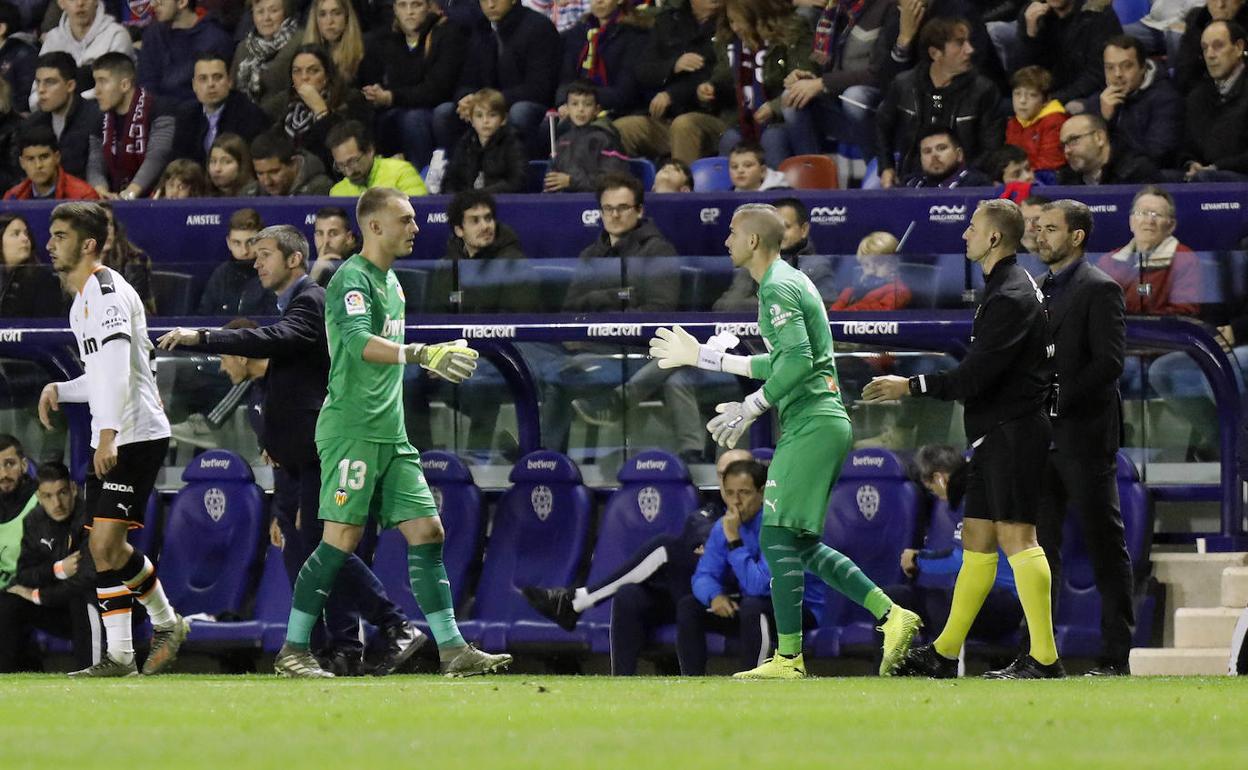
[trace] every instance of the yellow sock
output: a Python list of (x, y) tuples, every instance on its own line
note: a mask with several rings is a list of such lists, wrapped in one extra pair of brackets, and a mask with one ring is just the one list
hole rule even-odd
[(1016, 553), (1008, 559), (1014, 572), (1016, 585), (1030, 633), (1030, 655), (1038, 662), (1045, 665), (1055, 662), (1058, 657), (1055, 641), (1051, 608), (1051, 572), (1042, 547), (1035, 547)]
[(933, 644), (937, 653), (946, 658), (954, 659), (958, 657), (970, 629), (993, 585), (996, 576), (998, 557), (997, 553), (984, 553), (964, 551), (962, 564), (954, 588), (949, 617), (943, 630)]

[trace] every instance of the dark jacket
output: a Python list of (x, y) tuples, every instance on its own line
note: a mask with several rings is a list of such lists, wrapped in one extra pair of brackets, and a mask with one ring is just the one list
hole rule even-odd
[(0, 267), (2, 285), (0, 289), (0, 317), (11, 318), (35, 318), (63, 316), (67, 308), (66, 295), (59, 280), (48, 266), (32, 261), (10, 269)]
[[(1120, 184), (1145, 184), (1159, 181), (1160, 174), (1153, 162), (1146, 157), (1130, 151), (1112, 148), (1109, 162), (1102, 172), (1099, 185)], [(1067, 165), (1057, 170), (1057, 181), (1059, 185), (1081, 186), (1087, 184), (1082, 173), (1076, 172)]]
[[(601, 231), (597, 239), (582, 250), (576, 273), (565, 297), (564, 310), (571, 312), (616, 311), (624, 309), (655, 312), (676, 310), (679, 297), (679, 262), (676, 249), (649, 219), (643, 217), (636, 228), (621, 236), (613, 246), (606, 231)], [(619, 297), (622, 291), (630, 292), (626, 305)]]
[[(471, 257), (467, 256), (463, 240), (455, 235), (448, 240), (446, 260), (434, 274), (427, 305), (429, 312), (446, 312), (457, 309), (465, 313), (528, 313), (541, 311), (542, 300), (537, 274), (523, 252), (516, 232), (506, 225), (497, 223), (494, 243)], [(449, 301), (453, 291), (460, 291), (458, 304)]]
[[(228, 133), (237, 134), (248, 143), (271, 126), (272, 121), (264, 111), (241, 92), (232, 89), (223, 105), (223, 111), (218, 121), (217, 136)], [(204, 147), (204, 140), (208, 132), (209, 124), (202, 105), (196, 100), (181, 106), (176, 116), (174, 157), (190, 159), (205, 165), (207, 157)]]
[[(287, 195), (292, 196), (320, 196), (327, 195), (334, 184), (325, 173), (325, 164), (315, 155), (306, 151), (302, 151), (297, 154), (302, 164), (290, 191)], [(270, 195), (263, 187), (259, 187), (256, 194), (261, 197)]]
[[(102, 117), (94, 100), (85, 100), (75, 95), (62, 132), (58, 138), (62, 167), (71, 175), (84, 179), (87, 175), (90, 139), (101, 132)], [(52, 114), (35, 111), (28, 119), (28, 125), (42, 125), (52, 128)]]
[[(931, 107), (934, 88), (929, 74), (930, 64), (923, 63), (899, 75), (892, 83), (878, 109), (876, 123), (879, 170), (895, 169), (903, 176), (919, 171), (918, 136), (924, 127), (939, 125), (953, 129), (964, 150), (967, 162), (973, 165), (985, 154), (1001, 146), (1004, 134), (1001, 118), (997, 117), (998, 91), (991, 81), (973, 71), (955, 77), (949, 85), (942, 89), (944, 108), (942, 114), (932, 114)], [(894, 154), (900, 155), (900, 163), (895, 167)]]
[(138, 53), (138, 83), (170, 105), (196, 101), (191, 85), (196, 57), (201, 53), (212, 52), (221, 54), (228, 64), (234, 52), (234, 41), (215, 19), (204, 16), (188, 29), (175, 29), (171, 25), (153, 21), (143, 30), (141, 47)]
[(459, 139), (449, 162), (443, 182), (443, 193), (455, 193), (476, 188), (476, 181), (480, 174), (483, 178), (481, 189), (491, 193), (518, 193), (524, 190), (527, 165), (527, 155), (522, 141), (514, 129), (509, 125), (504, 124), (486, 145), (482, 146), (475, 131), (470, 129)]
[[(665, 91), (670, 95), (672, 103), (665, 116), (669, 119), (700, 109), (695, 90), (700, 83), (709, 80), (715, 61), (713, 41), (718, 19), (714, 17), (702, 24), (698, 23), (685, 1), (666, 5), (657, 15), (647, 43), (636, 63), (636, 75), (645, 99), (650, 99), (660, 91)], [(677, 59), (685, 53), (695, 53), (703, 57), (704, 65), (699, 70), (677, 74), (673, 71)]]
[(199, 303), (198, 314), (208, 316), (267, 316), (276, 314), (276, 298), (273, 292), (263, 288), (256, 274), (253, 261), (242, 261), (231, 258), (214, 269), (205, 287)]
[[(1058, 388), (1058, 416), (1052, 423), (1057, 449), (1065, 453), (1115, 453), (1119, 446), (1121, 411), (1118, 383), (1123, 367), (1125, 348), (1124, 296), (1121, 287), (1107, 274), (1082, 259), (1072, 268), (1073, 272), (1048, 303), (1051, 334), (1056, 348), (1055, 365)], [(1051, 292), (1046, 282), (1046, 297)]]
[(969, 188), (978, 187), (993, 187), (993, 181), (986, 175), (978, 170), (965, 165), (942, 178), (934, 178), (920, 172), (911, 176), (905, 180), (905, 186), (915, 188), (941, 188), (948, 189), (965, 187)]
[(556, 155), (552, 162), (550, 171), (570, 174), (571, 180), (567, 192), (593, 192), (601, 175), (612, 172), (628, 173), (628, 166), (618, 133), (609, 121), (600, 118), (584, 126), (572, 126), (559, 137), (556, 144)]
[[(1177, 60), (1172, 64), (1175, 74), (1175, 81), (1180, 93), (1187, 93), (1203, 79), (1207, 78), (1207, 69), (1204, 63), (1200, 43), (1200, 39), (1204, 30), (1213, 20), (1206, 6), (1191, 9), (1185, 18), (1185, 26), (1177, 53)], [(1241, 6), (1233, 20), (1248, 29), (1248, 3)]]
[[(509, 106), (525, 100), (547, 106), (552, 104), (559, 76), (562, 46), (560, 37), (553, 23), (543, 15), (516, 3), (498, 24), (498, 38), (484, 16), (477, 21), (468, 44), (468, 49), (473, 55), (467, 57), (454, 95), (457, 100), (484, 87), (496, 88), (502, 92)], [(501, 59), (499, 52), (499, 38), (502, 42)]]
[(1105, 87), (1103, 57), (1104, 44), (1108, 39), (1122, 32), (1121, 24), (1113, 8), (1107, 4), (1099, 10), (1086, 9), (1082, 0), (1076, 0), (1079, 7), (1065, 18), (1060, 18), (1053, 12), (1048, 13), (1039, 21), (1037, 37), (1029, 38), (1026, 32), (1026, 23), (1023, 18), (1027, 5), (1021, 9), (1017, 23), (1019, 35), (1026, 63), (1040, 65), (1049, 70), (1053, 77), (1053, 86), (1050, 97), (1063, 103), (1097, 94)]
[(5, 32), (8, 36), (0, 46), (0, 77), (8, 81), (11, 87), (14, 104), (24, 104), (27, 97), (31, 92), (38, 55), (37, 49), (21, 39), (12, 36), (19, 30), (10, 29)]
[(379, 85), (393, 92), (393, 107), (404, 109), (431, 109), (451, 99), (455, 88), (456, 79), (463, 68), (468, 51), (466, 34), (460, 28), (448, 21), (442, 21), (423, 30), (416, 46), (409, 49), (402, 32), (386, 31), (372, 37), (368, 42), (358, 75), (360, 85)]
[[(1115, 146), (1120, 146), (1149, 158), (1160, 168), (1168, 167), (1179, 149), (1183, 133), (1183, 99), (1161, 67), (1151, 60), (1146, 64), (1147, 72), (1142, 86), (1126, 98), (1116, 111), (1110, 123), (1111, 133)], [(1088, 100), (1092, 112), (1099, 114), (1099, 94)]]
[[(642, 26), (642, 22), (649, 22), (648, 18), (640, 17), (627, 21), (610, 24), (599, 36), (597, 47), (606, 72), (607, 83), (597, 87), (597, 102), (615, 117), (630, 114), (643, 108), (643, 94), (635, 72), (635, 64), (639, 61), (648, 40), (648, 30)], [(589, 13), (579, 23), (562, 33), (563, 57), (560, 81), (563, 85), (556, 94), (556, 104), (563, 104), (566, 100), (567, 84), (586, 76), (578, 61), (586, 44), (589, 31), (599, 26), (598, 19)]]
[(18, 133), (23, 123), (22, 118), (15, 112), (0, 114), (0, 187), (6, 190), (18, 184), (24, 177), (19, 161), (19, 153), (17, 149)]
[[(970, 24), (970, 39), (974, 49), (973, 60), (975, 70), (994, 83), (999, 90), (1008, 91), (1008, 80), (982, 18), (979, 3), (974, 0), (933, 0), (926, 4), (925, 20), (939, 17), (967, 19)], [(900, 74), (928, 60), (926, 52), (920, 49), (918, 33), (909, 47), (899, 59), (894, 51), (900, 31), (900, 17), (898, 3), (889, 3), (880, 33), (877, 37), (871, 59), (876, 86), (885, 92), (890, 83)]]
[[(23, 524), (23, 537), (14, 583), (39, 590), (40, 606), (61, 607), (76, 599), (95, 600), (96, 571), (88, 546), (87, 514), (84, 502), (80, 499), (70, 517), (61, 523), (53, 520), (41, 506), (36, 506), (27, 516)], [(77, 571), (69, 578), (60, 581), (55, 575), (54, 564), (76, 552), (80, 553)]]
[[(762, 80), (764, 94), (761, 98), (771, 105), (773, 116), (772, 124), (783, 123), (783, 106), (781, 102), (785, 78), (794, 70), (812, 71), (815, 67), (811, 60), (813, 32), (809, 23), (799, 15), (793, 14), (780, 21), (780, 34), (766, 48), (761, 67), (763, 75)], [(716, 56), (711, 80), (715, 89), (714, 107), (718, 110), (717, 116), (730, 127), (738, 125), (743, 108), (738, 99), (735, 67), (728, 61), (731, 44), (739, 42), (735, 36), (718, 36), (715, 42)]]
[(325, 329), (324, 290), (308, 278), (297, 287), (280, 321), (254, 329), (200, 329), (202, 344), (186, 347), (215, 353), (270, 359), (265, 385), (264, 421), (265, 430), (260, 442), (277, 463), (292, 466), (316, 461), (315, 434), (316, 419), (325, 398), (330, 364)]
[(1188, 94), (1186, 102), (1186, 124), (1184, 145), (1180, 155), (1180, 166), (1192, 160), (1205, 165), (1213, 165), (1222, 170), (1248, 173), (1248, 68), (1245, 68), (1227, 95), (1223, 97), (1212, 80), (1206, 76)]

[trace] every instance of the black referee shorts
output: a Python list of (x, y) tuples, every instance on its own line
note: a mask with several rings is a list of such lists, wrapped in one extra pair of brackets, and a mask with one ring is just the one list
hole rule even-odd
[(1049, 419), (1039, 414), (996, 425), (973, 451), (968, 467), (964, 518), (1036, 525), (1038, 509), (1044, 488), (1051, 438)]
[(159, 472), (166, 458), (170, 441), (168, 437), (122, 445), (117, 448), (118, 459), (113, 469), (102, 479), (92, 474), (87, 475), (85, 487), (85, 503), (91, 520), (125, 521), (130, 529), (143, 528), (146, 505)]

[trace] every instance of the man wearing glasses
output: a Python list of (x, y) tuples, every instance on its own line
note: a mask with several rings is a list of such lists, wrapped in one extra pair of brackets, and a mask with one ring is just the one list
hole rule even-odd
[(330, 196), (357, 197), (371, 187), (387, 187), (397, 189), (410, 197), (427, 195), (428, 191), (416, 168), (404, 159), (377, 157), (373, 139), (364, 125), (357, 121), (351, 120), (335, 125), (328, 133), (326, 141), (333, 157), (335, 170), (345, 177), (331, 187)]
[(1061, 127), (1060, 140), (1068, 163), (1057, 171), (1057, 184), (1066, 185), (1146, 184), (1159, 181), (1160, 174), (1151, 160), (1124, 147), (1113, 147), (1106, 122), (1095, 114), (1081, 114), (1068, 119)]

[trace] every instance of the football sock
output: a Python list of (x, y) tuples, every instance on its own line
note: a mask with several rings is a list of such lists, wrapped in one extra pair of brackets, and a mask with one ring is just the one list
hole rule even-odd
[(985, 553), (964, 550), (962, 564), (957, 577), (952, 598), (949, 616), (941, 633), (933, 643), (934, 650), (944, 658), (957, 659), (970, 629), (994, 583), (997, 571), (998, 557), (997, 552)]
[(429, 623), (431, 633), (440, 649), (461, 647), (466, 644), (458, 629), (455, 618), (450, 585), (443, 561), (443, 544), (439, 542), (408, 546), (408, 563), (409, 577), (414, 597)]
[(1043, 665), (1053, 664), (1058, 658), (1054, 634), (1051, 607), (1051, 571), (1042, 548), (1037, 546), (1017, 553), (1008, 558), (1014, 572), (1017, 589), (1030, 634), (1030, 656)]
[(813, 535), (794, 536), (801, 562), (805, 570), (813, 573), (832, 588), (866, 609), (878, 620), (883, 619), (892, 607), (892, 601), (850, 558), (821, 542)]
[(771, 595), (777, 630), (777, 654), (790, 657), (802, 653), (802, 608), (805, 573), (798, 552), (796, 533), (789, 529), (775, 526), (762, 526), (760, 534), (760, 546), (771, 575)]
[(97, 599), (106, 634), (107, 655), (116, 661), (129, 664), (134, 658), (132, 634), (132, 619), (133, 593), (122, 583), (116, 570), (98, 571), (96, 578), (96, 586)]
[(298, 574), (294, 588), (292, 605), (286, 636), (286, 646), (299, 651), (308, 650), (312, 628), (323, 611), (326, 602), (333, 588), (337, 574), (350, 554), (322, 541), (304, 563)]
[(126, 564), (117, 572), (122, 581), (134, 594), (147, 611), (154, 626), (161, 628), (171, 626), (175, 621), (175, 613), (164, 592), (153, 564), (143, 553), (134, 549)]

